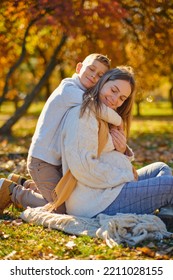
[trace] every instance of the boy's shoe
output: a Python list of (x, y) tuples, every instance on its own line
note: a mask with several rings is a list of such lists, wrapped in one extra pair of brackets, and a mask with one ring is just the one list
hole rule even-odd
[(7, 179), (2, 178), (1, 180), (0, 178), (0, 214), (2, 214), (6, 207), (7, 208), (11, 203), (12, 205), (11, 196), (13, 189), (16, 185), (15, 183)]
[(16, 184), (23, 185), (24, 183), (27, 179), (17, 174), (12, 173), (10, 174), (9, 175), (7, 179), (12, 181), (16, 183)]

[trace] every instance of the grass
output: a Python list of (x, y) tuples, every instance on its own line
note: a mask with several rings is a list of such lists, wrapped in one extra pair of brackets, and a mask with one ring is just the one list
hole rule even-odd
[[(111, 249), (102, 240), (86, 236), (80, 237), (69, 235), (59, 231), (53, 230), (22, 222), (19, 218), (21, 210), (10, 207), (0, 217), (0, 259), (13, 259), (17, 260), (26, 259), (45, 259), (54, 260), (65, 259), (110, 260), (114, 259), (127, 260), (144, 260), (163, 259), (161, 260), (173, 259), (173, 251), (170, 250), (173, 246), (173, 241), (170, 239), (159, 242), (152, 242), (148, 241), (131, 248), (130, 247), (121, 245)], [(169, 105), (165, 103), (158, 107), (155, 104), (155, 111), (154, 110), (154, 104), (144, 103), (145, 108), (144, 112), (148, 112), (143, 117), (138, 118), (134, 117), (129, 144), (134, 150), (136, 155), (135, 166), (138, 168), (154, 161), (163, 161), (167, 162), (173, 168), (173, 142), (172, 138), (173, 124), (173, 120), (168, 109)], [(27, 152), (39, 113), (42, 106), (39, 103), (39, 108), (34, 104), (30, 109), (27, 115), (22, 118), (15, 126), (13, 130), (13, 137), (7, 138), (4, 137), (0, 144), (0, 177), (7, 177), (9, 173), (15, 170), (23, 175), (27, 176), (26, 163), (26, 158)], [(11, 103), (6, 107), (1, 107), (1, 120), (12, 112)], [(151, 112), (155, 112), (155, 116), (153, 117)], [(70, 248), (69, 243), (74, 244)]]
[[(74, 259), (113, 259), (122, 258), (122, 246), (118, 246), (117, 248), (111, 249), (102, 241), (88, 236), (81, 237), (77, 237), (70, 235), (65, 234), (59, 231), (54, 230), (46, 229), (41, 226), (37, 226), (30, 224), (25, 223), (18, 226), (7, 220), (1, 223), (1, 231), (0, 238), (1, 236), (0, 253), (0, 259), (55, 259), (59, 260)], [(124, 248), (123, 251), (128, 253), (123, 255), (123, 259), (136, 258), (136, 253), (134, 249)], [(69, 247), (69, 242), (72, 242), (73, 246)], [(11, 219), (11, 213), (10, 216)]]
[[(141, 117), (150, 118), (152, 119), (154, 117), (162, 118), (163, 116), (166, 117), (172, 117), (173, 115), (173, 110), (172, 110), (170, 102), (165, 101), (163, 102), (151, 102), (143, 101), (140, 106), (140, 109)], [(137, 113), (137, 108), (135, 103), (134, 110), (134, 114), (136, 117)]]
[(16, 209), (14, 210), (10, 207), (6, 213), (1, 217), (0, 224), (0, 259), (11, 260), (31, 260), (29, 259), (38, 260), (68, 260), (72, 259), (87, 260), (148, 260), (157, 259), (155, 260), (163, 259), (161, 260), (173, 259), (173, 255), (168, 256), (165, 249), (165, 255), (162, 246), (167, 249), (173, 245), (173, 241), (170, 239), (155, 243), (150, 241), (146, 243), (146, 242), (135, 247), (131, 247), (119, 245), (119, 246), (113, 248), (109, 248), (104, 241), (96, 238), (92, 238), (88, 236), (78, 237), (66, 234), (62, 232), (34, 225), (33, 224), (21, 223), (18, 217), (20, 213)]

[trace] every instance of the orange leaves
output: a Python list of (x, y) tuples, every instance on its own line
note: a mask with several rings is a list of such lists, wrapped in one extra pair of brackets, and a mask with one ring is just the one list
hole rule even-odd
[(18, 96), (18, 91), (15, 89), (11, 89), (10, 91), (9, 89), (7, 96), (6, 94), (6, 98), (9, 100), (11, 100), (16, 99), (14, 98)]
[[(127, 1), (113, 0), (109, 1), (105, 0), (83, 1), (71, 0), (67, 1), (53, 0), (52, 1), (44, 0), (34, 1), (36, 0), (20, 1), (15, 0), (13, 1), (3, 1), (0, 10), (0, 28), (2, 29), (0, 51), (0, 56), (1, 80), (5, 81), (8, 72), (20, 57), (22, 50), (26, 50), (23, 54), (21, 61), (15, 71), (19, 73), (21, 83), (11, 82), (13, 88), (17, 87), (17, 91), (28, 92), (33, 86), (45, 70), (45, 66), (49, 63), (52, 54), (57, 44), (60, 40), (63, 34), (67, 35), (68, 39), (57, 57), (57, 61), (61, 60), (61, 64), (66, 71), (65, 76), (70, 73), (74, 72), (75, 61), (78, 62), (79, 57), (82, 59), (91, 52), (101, 52), (111, 58), (113, 68), (119, 64), (128, 64), (133, 66), (136, 70), (140, 85), (146, 88), (152, 88), (159, 83), (161, 75), (166, 74), (168, 77), (171, 72), (172, 50), (172, 28), (170, 24), (171, 15), (170, 10), (170, 5), (167, 0), (163, 5), (162, 1), (150, 1), (146, 0), (138, 1), (125, 0)], [(51, 84), (53, 89), (58, 84)], [(0, 85), (1, 93), (4, 85)], [(44, 64), (39, 62), (44, 60)]]
[(155, 252), (149, 248), (147, 247), (137, 247), (136, 250), (141, 252), (146, 255), (152, 258), (155, 256)]

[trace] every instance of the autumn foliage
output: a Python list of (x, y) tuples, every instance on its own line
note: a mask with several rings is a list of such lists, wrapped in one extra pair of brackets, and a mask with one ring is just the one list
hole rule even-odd
[(173, 66), (172, 41), (173, 29), (171, 24), (173, 19), (172, 11), (173, 5), (170, 1), (165, 0), (161, 1), (157, 0), (152, 1), (144, 0), (140, 1), (134, 0), (113, 0), (109, 1), (105, 0), (94, 1), (88, 0), (70, 0), (66, 1), (60, 0), (30, 0), (26, 1), (18, 0), (9, 1), (5, 0), (1, 0), (0, 7), (0, 38), (1, 42), (0, 47), (0, 65), (1, 69), (0, 78), (0, 105), (7, 100), (12, 100), (16, 105), (16, 112), (0, 129), (0, 133), (10, 133), (12, 127), (26, 111), (35, 98), (47, 98), (63, 77), (71, 75), (74, 71), (76, 63), (92, 52), (100, 52), (107, 55), (111, 58), (113, 67), (120, 64), (129, 64), (134, 67), (138, 80), (139, 88), (138, 92), (140, 96), (144, 92), (143, 88), (148, 89), (154, 88), (158, 86), (163, 75), (172, 85), (173, 81), (172, 70)]

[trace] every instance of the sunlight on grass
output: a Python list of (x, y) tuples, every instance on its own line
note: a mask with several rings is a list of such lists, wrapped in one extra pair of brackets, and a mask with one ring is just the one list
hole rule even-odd
[(173, 132), (173, 118), (169, 120), (162, 118), (164, 119), (158, 119), (160, 120), (154, 119), (149, 120), (144, 119), (140, 119), (134, 118), (132, 122), (131, 131), (131, 135), (133, 136), (138, 135), (144, 133), (158, 133), (163, 134), (167, 132)]
[[(15, 107), (13, 102), (11, 102), (7, 101), (9, 102), (5, 102), (1, 105), (0, 109), (0, 113), (1, 115), (5, 115), (7, 116), (12, 115), (15, 111)], [(38, 101), (40, 102), (33, 102), (29, 108), (28, 107), (27, 114), (31, 114), (37, 116), (39, 115), (45, 103), (46, 102), (42, 102)], [(19, 102), (19, 106), (23, 105), (22, 104), (22, 103), (20, 104)]]
[[(173, 118), (173, 111), (171, 107), (171, 103), (167, 101), (161, 102), (151, 102), (143, 101), (140, 106), (141, 116), (172, 116)], [(2, 118), (2, 115), (8, 117), (14, 113), (15, 112), (15, 108), (13, 102), (5, 102), (1, 105), (0, 110), (0, 114)], [(37, 117), (38, 117), (45, 103), (46, 102), (33, 102), (27, 111), (27, 115), (31, 115)], [(137, 107), (135, 103), (133, 113), (136, 117)], [(1, 117), (0, 119), (1, 121)]]
[[(173, 111), (171, 107), (171, 103), (169, 102), (149, 102), (145, 101), (141, 103), (140, 108), (141, 116), (172, 116), (173, 118)], [(134, 116), (136, 116), (137, 112), (137, 108), (135, 103), (134, 110)]]
[(14, 125), (13, 130), (13, 135), (16, 137), (31, 137), (33, 134), (35, 130), (36, 125), (38, 118), (39, 117), (35, 117), (25, 116), (23, 117)]

